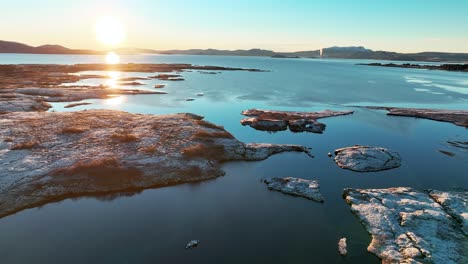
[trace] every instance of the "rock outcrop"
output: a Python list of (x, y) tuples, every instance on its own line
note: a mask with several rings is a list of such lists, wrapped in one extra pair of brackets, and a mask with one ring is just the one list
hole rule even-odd
[(449, 122), (462, 127), (468, 128), (468, 110), (449, 110), (429, 109), (407, 108), (385, 107), (381, 107), (369, 106), (364, 108), (380, 110), (388, 110), (388, 115), (397, 116), (415, 117), (445, 122)]
[(92, 104), (93, 103), (85, 102), (79, 102), (77, 103), (72, 103), (65, 106), (63, 107), (66, 108), (71, 108), (79, 106), (88, 105)]
[(347, 251), (347, 239), (345, 238), (341, 238), (338, 243), (338, 250), (340, 254), (340, 255), (345, 256), (346, 256), (348, 252)]
[(160, 115), (146, 115), (107, 110), (91, 110), (76, 112), (60, 113), (44, 112), (26, 113), (22, 112), (4, 114), (0, 120), (0, 217), (28, 208), (69, 197), (138, 191), (148, 188), (209, 179), (225, 174), (220, 168), (220, 162), (235, 160), (255, 161), (265, 159), (271, 155), (287, 151), (304, 152), (311, 156), (309, 148), (295, 145), (245, 144), (237, 140), (223, 128), (202, 120), (203, 117), (191, 114)]
[(124, 86), (138, 86), (145, 85), (145, 84), (140, 82), (134, 81), (130, 81), (132, 82), (120, 82), (117, 84)]
[(323, 196), (320, 192), (319, 185), (318, 181), (297, 178), (289, 177), (284, 178), (273, 178), (265, 179), (264, 181), (267, 185), (269, 189), (281, 192), (290, 195), (302, 197), (312, 200), (316, 202), (324, 202)]
[(468, 239), (466, 231), (466, 223), (468, 216), (468, 191), (441, 192), (437, 191), (418, 191), (410, 188), (401, 187), (385, 189), (345, 189), (344, 194), (345, 201), (351, 206), (352, 212), (356, 215), (372, 237), (371, 243), (368, 247), (368, 251), (372, 252), (382, 259), (382, 263), (438, 263), (445, 264), (468, 263)]
[(157, 91), (151, 91), (132, 89), (113, 89), (105, 87), (92, 87), (94, 86), (84, 87), (80, 86), (76, 87), (68, 87), (63, 86), (56, 88), (27, 88), (5, 89), (0, 89), (0, 113), (17, 112), (47, 111), (48, 109), (52, 107), (48, 102), (71, 102), (89, 99), (108, 99), (120, 95), (154, 94), (166, 94), (165, 92)]
[(335, 150), (335, 156), (334, 160), (337, 164), (341, 168), (350, 170), (358, 172), (372, 172), (386, 170), (396, 168), (401, 166), (401, 159), (398, 153), (390, 151), (384, 148), (378, 147), (365, 146), (361, 146), (357, 145), (357, 146), (348, 147)]
[(454, 147), (462, 149), (467, 149), (468, 151), (468, 141), (460, 141), (454, 140), (451, 140), (447, 141), (448, 144)]
[(130, 82), (144, 80), (150, 80), (150, 78), (144, 77), (123, 77), (125, 78), (120, 78), (116, 81), (123, 82)]
[(185, 249), (190, 249), (194, 248), (198, 246), (200, 242), (199, 240), (191, 240), (185, 247)]
[(249, 109), (250, 110), (243, 111), (242, 114), (249, 117), (241, 120), (241, 124), (244, 126), (248, 125), (257, 130), (268, 131), (282, 131), (288, 129), (293, 132), (303, 132), (322, 133), (325, 129), (326, 125), (318, 122), (317, 119), (336, 116), (352, 114), (354, 111), (337, 111), (327, 110), (319, 112), (300, 112), (280, 111)]
[(182, 81), (184, 80), (181, 75), (177, 74), (157, 74), (159, 75), (152, 76), (149, 78), (160, 79), (158, 80), (173, 81)]

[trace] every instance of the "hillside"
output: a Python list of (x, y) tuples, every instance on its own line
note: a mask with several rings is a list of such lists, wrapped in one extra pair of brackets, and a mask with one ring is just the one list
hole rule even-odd
[(81, 50), (71, 49), (58, 45), (44, 45), (35, 47), (21, 43), (8, 41), (4, 41), (0, 40), (0, 53), (20, 53), (43, 54), (98, 54), (102, 52), (100, 52), (89, 50)]

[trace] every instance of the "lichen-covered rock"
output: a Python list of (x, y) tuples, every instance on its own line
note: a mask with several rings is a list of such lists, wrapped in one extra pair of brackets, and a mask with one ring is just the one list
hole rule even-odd
[(340, 255), (344, 256), (347, 255), (347, 239), (345, 238), (341, 238), (338, 243), (338, 248)]
[(337, 164), (341, 168), (359, 172), (372, 172), (386, 170), (396, 168), (401, 166), (401, 159), (398, 153), (390, 151), (384, 148), (378, 147), (365, 146), (361, 146), (357, 145), (357, 146), (342, 148), (335, 150), (335, 156), (334, 160)]
[(235, 160), (255, 161), (265, 159), (271, 155), (287, 151), (304, 152), (310, 155), (310, 149), (295, 145), (253, 144), (245, 144), (237, 140), (223, 128), (202, 120), (204, 118), (193, 114), (155, 115), (130, 114), (125, 112), (106, 110), (90, 110), (81, 112), (57, 113), (44, 112), (26, 113), (22, 112), (3, 114), (0, 123), (0, 217), (31, 207), (54, 201), (76, 196), (133, 191), (171, 184), (198, 181), (213, 178), (224, 174), (220, 167), (220, 162)]
[(326, 125), (318, 122), (317, 119), (322, 118), (344, 115), (352, 114), (354, 111), (337, 111), (327, 110), (319, 112), (303, 112), (281, 111), (251, 109), (243, 111), (242, 114), (249, 117), (241, 120), (241, 124), (245, 126), (248, 125), (255, 129), (265, 131), (281, 131), (285, 130), (289, 127), (290, 131), (295, 132), (303, 132), (322, 133), (325, 129)]
[(278, 191), (290, 195), (303, 197), (317, 202), (324, 202), (323, 196), (320, 192), (319, 185), (318, 181), (296, 178), (291, 177), (283, 178), (278, 178), (270, 178), (264, 180), (270, 190)]
[[(456, 192), (418, 191), (410, 188), (400, 187), (399, 188), (377, 189), (345, 189), (344, 194), (345, 201), (351, 206), (351, 210), (360, 220), (372, 237), (368, 250), (381, 258), (383, 263), (438, 263), (445, 264), (468, 263), (468, 240), (458, 219), (452, 216), (461, 215), (468, 210), (466, 203), (467, 192)], [(440, 204), (433, 197), (441, 197), (444, 202)]]

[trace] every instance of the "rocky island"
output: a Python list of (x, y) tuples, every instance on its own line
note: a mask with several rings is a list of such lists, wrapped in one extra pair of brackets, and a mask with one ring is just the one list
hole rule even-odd
[(242, 115), (249, 117), (241, 120), (241, 124), (245, 126), (247, 125), (257, 130), (268, 131), (283, 131), (288, 129), (293, 132), (309, 132), (322, 134), (325, 129), (326, 125), (317, 121), (317, 119), (352, 114), (354, 111), (337, 111), (327, 110), (319, 112), (302, 112), (282, 111), (251, 109), (250, 109), (242, 112)]
[(400, 64), (390, 63), (386, 64), (380, 63), (370, 63), (368, 64), (359, 64), (357, 65), (362, 65), (380, 67), (385, 67), (404, 68), (419, 69), (436, 70), (451, 71), (464, 72), (468, 72), (468, 64), (452, 64), (430, 65), (412, 64), (408, 63)]

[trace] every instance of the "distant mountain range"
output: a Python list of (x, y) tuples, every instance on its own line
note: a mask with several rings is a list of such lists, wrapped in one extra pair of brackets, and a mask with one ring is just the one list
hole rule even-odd
[(58, 45), (44, 45), (36, 47), (30, 46), (22, 43), (7, 41), (0, 41), (0, 53), (20, 53), (43, 54), (98, 54), (103, 52), (99, 52), (90, 50), (85, 50), (71, 49)]
[[(360, 46), (356, 47), (333, 47), (317, 50), (290, 52), (276, 52), (269, 50), (258, 49), (242, 50), (193, 49), (185, 50), (159, 50), (132, 48), (122, 48), (115, 50), (119, 54), (162, 54), (173, 55), (177, 54), (184, 55), (202, 55), (235, 56), (258, 56), (280, 58), (325, 58), (348, 59), (362, 59), (385, 60), (411, 61), (450, 62), (468, 62), (468, 53), (425, 52), (415, 53), (402, 53), (383, 51), (374, 51)], [(21, 53), (44, 54), (102, 54), (106, 51), (100, 51), (77, 49), (71, 49), (58, 45), (44, 45), (36, 47), (30, 46), (22, 43), (0, 40), (0, 53)]]

